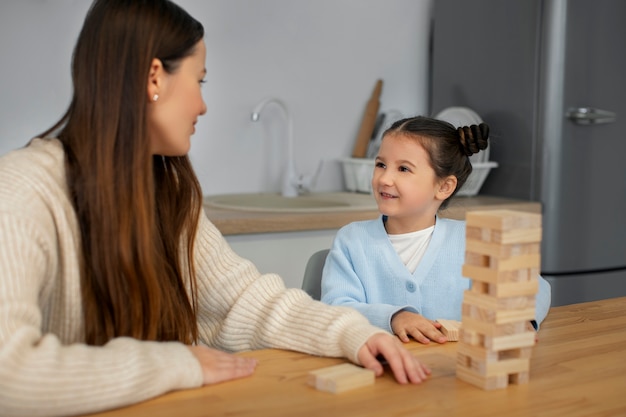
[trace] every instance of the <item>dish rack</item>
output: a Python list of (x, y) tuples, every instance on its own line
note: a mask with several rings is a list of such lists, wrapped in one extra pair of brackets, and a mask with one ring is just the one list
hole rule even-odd
[[(365, 193), (371, 194), (372, 190), (371, 186), (371, 182), (374, 166), (374, 159), (360, 158), (340, 158), (344, 179), (344, 185), (347, 191)], [(474, 162), (472, 165), (473, 169), (470, 175), (461, 189), (457, 192), (456, 196), (473, 196), (477, 195), (491, 169), (497, 167), (499, 163), (492, 161), (486, 162)]]
[(358, 192), (372, 194), (371, 183), (375, 159), (359, 158), (343, 158), (339, 160), (342, 164), (342, 168), (344, 177), (344, 184), (346, 189), (351, 192)]
[(472, 172), (462, 187), (458, 191), (456, 195), (459, 196), (473, 196), (477, 195), (491, 169), (497, 167), (499, 163), (492, 161), (486, 162), (476, 162), (472, 163)]

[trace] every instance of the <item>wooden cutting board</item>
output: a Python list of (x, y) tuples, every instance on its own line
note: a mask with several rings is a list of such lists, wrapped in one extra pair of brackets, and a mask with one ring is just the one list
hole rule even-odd
[(368, 146), (371, 139), (380, 105), (380, 97), (382, 90), (383, 81), (380, 78), (376, 83), (374, 89), (370, 98), (366, 105), (361, 124), (353, 149), (352, 157), (357, 158), (365, 158), (367, 153)]

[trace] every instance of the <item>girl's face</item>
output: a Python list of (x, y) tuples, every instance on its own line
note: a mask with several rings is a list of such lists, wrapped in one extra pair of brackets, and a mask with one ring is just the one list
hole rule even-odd
[(437, 178), (431, 166), (428, 154), (418, 141), (402, 133), (389, 133), (383, 140), (376, 158), (374, 171), (372, 179), (372, 189), (380, 212), (388, 216), (386, 226), (388, 233), (406, 233), (423, 229), (435, 224), (435, 215), (442, 202), (440, 190), (442, 181)]
[[(148, 97), (150, 101), (148, 108), (148, 132), (150, 137), (152, 155), (179, 156), (187, 154), (190, 148), (190, 136), (195, 133), (195, 125), (199, 116), (206, 113), (206, 106), (201, 93), (201, 85), (206, 74), (205, 64), (206, 52), (204, 41), (200, 41), (196, 46), (193, 54), (180, 61), (178, 69), (172, 74), (167, 73), (158, 59), (153, 60), (148, 87)], [(156, 101), (152, 101), (155, 94), (159, 94)]]

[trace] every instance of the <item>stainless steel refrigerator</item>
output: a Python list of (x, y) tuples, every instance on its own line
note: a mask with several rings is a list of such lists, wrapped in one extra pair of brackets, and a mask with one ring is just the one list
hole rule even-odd
[(553, 306), (626, 295), (626, 0), (434, 0), (433, 5), (430, 110), (433, 115), (450, 106), (464, 106), (474, 110), (490, 125), (492, 133), (490, 159), (499, 163), (490, 173), (479, 193), (541, 202), (543, 211), (542, 274), (551, 284)]

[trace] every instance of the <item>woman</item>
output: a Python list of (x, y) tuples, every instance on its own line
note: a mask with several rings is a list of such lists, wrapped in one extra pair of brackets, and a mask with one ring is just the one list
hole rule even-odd
[(169, 0), (96, 0), (89, 10), (74, 51), (72, 70), (74, 93), (69, 109), (57, 124), (24, 147), (0, 158), (0, 415), (58, 415), (83, 414), (136, 403), (172, 390), (196, 387), (252, 375), (257, 361), (228, 352), (270, 347), (296, 350), (312, 354), (347, 358), (380, 374), (384, 371), (376, 356), (384, 356), (399, 383), (420, 383), (429, 373), (393, 336), (373, 326), (355, 310), (326, 306), (297, 289), (287, 289), (276, 274), (261, 275), (250, 262), (237, 256), (202, 212), (202, 192), (187, 156), (196, 119), (207, 111), (199, 89), (206, 71), (203, 26)]

